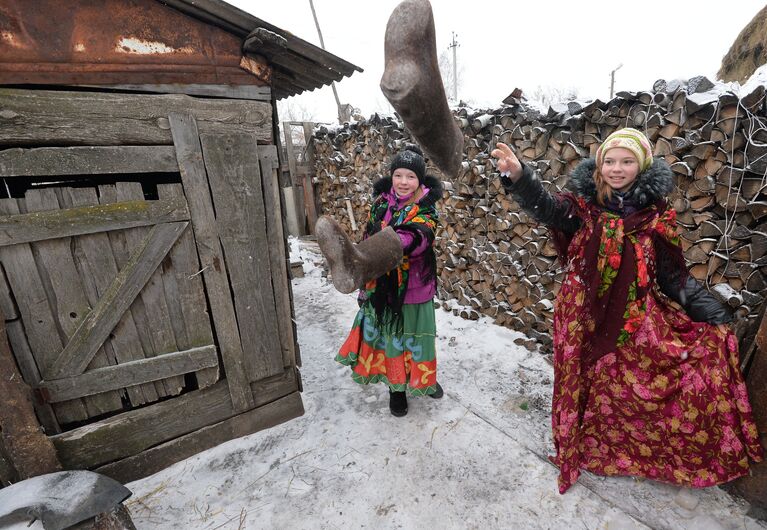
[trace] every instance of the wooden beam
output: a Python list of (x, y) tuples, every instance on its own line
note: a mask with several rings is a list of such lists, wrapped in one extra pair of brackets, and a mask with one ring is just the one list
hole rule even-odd
[(247, 371), (230, 288), (227, 276), (226, 264), (216, 228), (215, 218), (196, 120), (191, 114), (182, 114), (172, 113), (169, 118), (184, 188), (190, 208), (192, 224), (194, 231), (206, 288), (233, 404), (237, 412), (252, 408), (253, 404), (253, 396), (248, 385)]
[(93, 92), (54, 91), (0, 88), (0, 137), (5, 145), (171, 145), (173, 141), (167, 117), (171, 112), (190, 112), (199, 122), (199, 129), (203, 132), (231, 131), (238, 128), (254, 135), (259, 142), (272, 143), (271, 116), (271, 103), (239, 100), (194, 98), (184, 95), (151, 95)]
[(106, 293), (95, 307), (83, 320), (63, 350), (44, 374), (44, 379), (50, 380), (66, 376), (82, 374), (98, 349), (144, 286), (187, 225), (187, 222), (157, 224), (146, 237), (142, 246), (132, 257), (131, 261), (122, 269)]
[(296, 165), (295, 148), (292, 139), (292, 127), (291, 122), (283, 122), (283, 132), (285, 140), (286, 155), (291, 178), (291, 182), (294, 186), (298, 183), (295, 179), (296, 175)]
[(241, 99), (270, 102), (272, 97), (271, 87), (266, 86), (244, 85), (185, 84), (177, 83), (173, 84), (130, 84), (108, 85), (82, 85), (103, 90), (128, 91), (126, 90), (145, 92), (172, 94), (184, 94), (196, 96), (209, 96), (236, 99)]
[(292, 299), (292, 288), (289, 282), (288, 266), (289, 254), (287, 249), (283, 221), (283, 212), (280, 196), (279, 179), (277, 173), (279, 165), (276, 146), (259, 146), (258, 150), (260, 163), (265, 206), (267, 215), (267, 231), (269, 242), (269, 257), (271, 262), (272, 280), (272, 287), (274, 291), (284, 366), (301, 366), (300, 354), (296, 340), (296, 333)]
[(283, 131), (285, 139), (285, 152), (287, 160), (291, 185), (293, 189), (295, 205), (286, 205), (286, 208), (291, 207), (295, 208), (296, 216), (298, 223), (299, 235), (305, 235), (306, 218), (305, 203), (303, 191), (298, 193), (298, 186), (303, 187), (303, 180), (298, 177), (296, 166), (296, 158), (295, 147), (292, 140), (291, 127), (291, 122), (283, 122)]
[(140, 146), (91, 147), (37, 148), (28, 149), (14, 148), (0, 151), (0, 177), (21, 177), (76, 175), (115, 174), (166, 172), (177, 172), (178, 168), (175, 156), (175, 149), (171, 146)]
[(181, 460), (230, 440), (272, 427), (305, 414), (299, 392), (294, 392), (268, 404), (198, 430), (142, 452), (137, 455), (97, 468), (96, 471), (124, 483), (130, 482), (157, 472)]
[[(222, 380), (207, 389), (192, 391), (162, 402), (116, 415), (51, 437), (64, 469), (91, 469), (138, 454), (150, 448), (225, 420), (239, 414), (234, 409), (226, 380)], [(282, 374), (253, 384), (254, 409), (297, 391), (296, 374), (292, 369)]]
[(51, 437), (64, 469), (88, 469), (137, 454), (160, 443), (197, 430), (236, 415), (225, 380), (206, 389), (187, 393), (155, 404), (119, 414)]
[(200, 134), (200, 140), (202, 145), (204, 161), (216, 214), (216, 224), (226, 257), (230, 283), (241, 341), (245, 354), (248, 381), (255, 381), (283, 372), (283, 367), (269, 257), (271, 249), (266, 233), (266, 217), (258, 155), (258, 147), (251, 136), (239, 134), (215, 135)]
[(306, 148), (306, 156), (307, 160), (305, 164), (296, 167), (296, 171), (301, 174), (301, 179), (303, 183), (304, 200), (310, 232), (310, 234), (314, 234), (315, 230), (315, 226), (318, 216), (315, 197), (313, 181), (314, 171), (314, 156), (312, 138), (314, 124), (310, 122), (302, 123)]
[(189, 220), (190, 217), (186, 202), (182, 196), (166, 200), (157, 200), (149, 201), (139, 200), (99, 205), (85, 206), (5, 216), (0, 216), (0, 247), (87, 234), (92, 234), (156, 224)]
[(306, 215), (309, 227), (309, 233), (314, 235), (317, 216), (314, 194), (314, 189), (311, 175), (306, 175), (301, 178), (303, 182), (303, 190)]
[(51, 403), (59, 402), (159, 380), (217, 366), (217, 350), (214, 344), (182, 351), (164, 354), (155, 357), (127, 362), (118, 365), (91, 370), (77, 376), (41, 382), (39, 386), (45, 401)]

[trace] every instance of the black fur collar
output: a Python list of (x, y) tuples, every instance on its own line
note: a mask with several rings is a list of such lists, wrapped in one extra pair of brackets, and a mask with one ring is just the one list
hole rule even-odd
[[(673, 173), (666, 161), (661, 158), (654, 158), (653, 165), (639, 175), (633, 187), (624, 195), (624, 199), (632, 202), (639, 208), (643, 208), (652, 204), (661, 199), (666, 198), (674, 187)], [(596, 199), (596, 185), (592, 177), (594, 171), (596, 167), (596, 162), (594, 158), (588, 158), (580, 163), (572, 173), (565, 187), (576, 195), (588, 200)]]
[[(428, 194), (420, 199), (419, 204), (428, 205), (433, 205), (441, 199), (443, 194), (443, 187), (439, 179), (431, 174), (427, 174), (424, 179), (424, 184), (429, 190)], [(373, 188), (373, 197), (376, 198), (382, 194), (391, 190), (392, 184), (392, 179), (390, 175), (386, 177), (383, 177), (374, 183)]]

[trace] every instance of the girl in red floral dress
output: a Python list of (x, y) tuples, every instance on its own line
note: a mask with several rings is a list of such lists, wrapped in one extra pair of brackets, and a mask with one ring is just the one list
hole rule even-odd
[(507, 145), (499, 143), (493, 153), (505, 188), (536, 221), (548, 226), (566, 271), (556, 302), (553, 325), (555, 381), (552, 408), (552, 425), (556, 454), (552, 459), (560, 469), (559, 489), (562, 494), (576, 481), (582, 468), (600, 475), (633, 475), (690, 487), (707, 487), (727, 482), (749, 473), (749, 459), (760, 461), (764, 456), (739, 365), (737, 340), (727, 324), (732, 314), (688, 274), (678, 240), (675, 212), (667, 203), (667, 194), (674, 188), (672, 172), (663, 159), (654, 159), (648, 139), (638, 130), (627, 128), (612, 133), (598, 149), (595, 157), (583, 161), (572, 174), (563, 193), (551, 195), (528, 167), (520, 162)]

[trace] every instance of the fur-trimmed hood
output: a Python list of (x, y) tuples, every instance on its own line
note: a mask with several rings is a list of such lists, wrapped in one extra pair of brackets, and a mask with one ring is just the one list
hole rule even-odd
[[(673, 173), (666, 161), (661, 158), (655, 158), (650, 168), (639, 174), (634, 185), (622, 198), (626, 201), (630, 201), (639, 208), (643, 208), (652, 204), (661, 199), (666, 198), (674, 187)], [(588, 200), (595, 200), (597, 192), (595, 183), (592, 176), (596, 166), (595, 158), (588, 158), (579, 163), (571, 175), (565, 187), (569, 191)]]
[[(418, 202), (419, 204), (430, 205), (436, 204), (442, 197), (443, 193), (443, 187), (440, 180), (432, 174), (425, 174), (423, 185), (430, 190), (427, 195), (421, 198)], [(374, 199), (385, 193), (391, 191), (392, 187), (392, 176), (386, 176), (375, 182), (373, 186), (373, 195)]]

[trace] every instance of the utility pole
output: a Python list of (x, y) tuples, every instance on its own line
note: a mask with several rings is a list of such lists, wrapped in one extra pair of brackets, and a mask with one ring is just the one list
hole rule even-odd
[[(338, 96), (336, 87), (334, 82), (330, 82), (337, 106), (339, 124), (343, 124), (344, 118), (341, 104)], [(313, 4), (313, 0), (309, 0), (310, 5), (313, 16), (318, 33), (321, 46), (324, 51), (325, 49), (324, 40), (321, 31), (315, 9)]]
[(610, 99), (614, 98), (613, 97), (614, 92), (614, 88), (615, 72), (620, 69), (623, 65), (621, 62), (616, 68), (612, 70), (610, 76), (611, 76), (610, 91)]
[(452, 32), (452, 41), (449, 46), (453, 51), (453, 98), (457, 105), (458, 100), (457, 95), (457, 57), (456, 50), (459, 45), (457, 41), (455, 32)]

